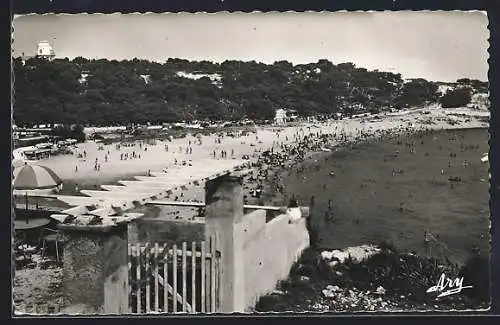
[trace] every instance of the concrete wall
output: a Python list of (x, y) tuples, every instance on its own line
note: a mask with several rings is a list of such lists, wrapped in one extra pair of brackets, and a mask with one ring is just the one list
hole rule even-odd
[(175, 244), (180, 245), (184, 240), (190, 245), (192, 241), (200, 242), (206, 239), (204, 238), (205, 232), (205, 223), (193, 223), (161, 219), (140, 219), (137, 221), (138, 233), (138, 241), (144, 243), (157, 243), (162, 244), (166, 243), (170, 245)]
[[(297, 261), (304, 249), (309, 248), (309, 236), (306, 227), (306, 219), (302, 218), (296, 223), (290, 224), (288, 215), (280, 215), (266, 223), (266, 212), (261, 210), (245, 215), (240, 222), (236, 224), (235, 236), (243, 246), (237, 255), (242, 257), (243, 261), (244, 282), (245, 302), (246, 310), (253, 308), (260, 297), (274, 290), (278, 282), (287, 278), (293, 264)], [(237, 252), (239, 248), (235, 247)]]
[[(168, 207), (148, 206), (144, 206), (131, 210), (131, 212), (142, 213), (144, 216), (133, 222), (129, 228), (129, 242), (133, 244), (139, 242), (146, 243), (157, 243), (162, 244), (166, 243), (170, 245), (175, 244), (182, 244), (183, 240), (189, 244), (193, 241), (200, 242), (205, 240), (205, 223), (201, 222), (190, 222), (186, 220), (176, 220), (166, 214), (170, 211)], [(178, 209), (182, 211), (185, 209)]]
[(104, 263), (103, 268), (104, 290), (104, 311), (114, 311), (118, 314), (123, 314), (128, 312), (129, 296), (123, 292), (128, 292), (129, 283), (128, 282), (128, 264), (127, 239), (122, 236), (114, 235), (103, 243), (103, 252)]

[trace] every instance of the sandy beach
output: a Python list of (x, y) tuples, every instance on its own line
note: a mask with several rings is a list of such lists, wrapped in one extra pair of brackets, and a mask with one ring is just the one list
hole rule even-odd
[[(317, 152), (331, 151), (335, 147), (354, 142), (362, 142), (370, 138), (404, 133), (408, 134), (421, 130), (431, 130), (473, 128), (484, 128), (488, 126), (483, 117), (489, 112), (463, 109), (456, 110), (462, 115), (450, 116), (450, 111), (435, 109), (425, 115), (422, 109), (410, 111), (321, 122), (299, 122), (282, 127), (272, 126), (258, 126), (255, 133), (239, 134), (233, 130), (202, 136), (194, 132), (185, 137), (168, 140), (157, 140), (152, 145), (139, 141), (131, 142), (126, 146), (117, 147), (118, 143), (105, 145), (93, 141), (77, 144), (74, 149), (74, 154), (57, 156), (35, 162), (55, 171), (65, 183), (61, 195), (83, 195), (79, 190), (105, 190), (101, 185), (117, 185), (120, 180), (138, 180), (134, 177), (170, 170), (170, 174), (175, 173), (175, 168), (203, 169), (209, 175), (216, 172), (224, 165), (248, 162), (253, 164), (250, 174), (244, 179), (245, 203), (250, 204), (286, 204), (277, 191), (280, 181), (279, 170), (291, 168), (293, 164), (309, 159)], [(166, 199), (185, 201), (204, 201), (203, 182), (198, 185), (188, 184), (184, 187), (175, 189)], [(171, 216), (185, 220), (190, 219), (197, 214), (189, 209), (179, 209), (185, 212), (178, 215), (179, 208), (172, 207), (161, 207), (154, 213), (146, 213), (152, 218), (167, 218)], [(262, 153), (267, 150), (272, 150), (285, 160), (285, 164), (261, 163)], [(55, 207), (60, 205), (58, 200), (48, 199), (35, 199), (42, 206)], [(299, 149), (301, 157), (297, 158), (297, 152), (292, 153), (300, 142), (308, 137), (308, 144)], [(30, 195), (43, 194), (33, 190)], [(245, 155), (249, 156), (249, 161), (241, 159)], [(263, 195), (253, 195), (257, 189)], [(136, 212), (144, 213), (148, 208)], [(227, 155), (222, 158), (222, 151)]]
[[(256, 133), (249, 133), (242, 137), (219, 136), (215, 134), (200, 137), (201, 143), (192, 133), (184, 138), (167, 141), (157, 141), (156, 145), (145, 145), (141, 148), (138, 141), (131, 147), (122, 147), (117, 151), (116, 144), (104, 145), (91, 141), (78, 144), (74, 150), (74, 155), (57, 156), (36, 162), (37, 164), (49, 167), (57, 173), (63, 180), (76, 182), (80, 185), (100, 185), (125, 175), (145, 175), (148, 171), (157, 172), (175, 165), (175, 159), (179, 164), (183, 161), (190, 161), (195, 167), (197, 161), (204, 161), (204, 168), (210, 168), (210, 161), (216, 167), (221, 157), (221, 150), (225, 150), (227, 154), (227, 159), (241, 159), (243, 155), (249, 155), (251, 160), (255, 161), (258, 157), (258, 153), (271, 148), (279, 149), (280, 144), (292, 144), (294, 140), (294, 134), (306, 135), (313, 134), (343, 134), (350, 139), (363, 134), (376, 134), (383, 131), (399, 129), (403, 130), (467, 128), (487, 127), (487, 123), (470, 116), (454, 117), (459, 123), (452, 125), (447, 122), (445, 112), (441, 110), (437, 110), (428, 115), (422, 115), (420, 110), (408, 113), (388, 114), (377, 119), (370, 117), (364, 117), (353, 119), (335, 120), (319, 123), (304, 122), (299, 125), (282, 127), (258, 127)], [(137, 158), (121, 160), (119, 155), (124, 154), (131, 156), (134, 151)], [(82, 154), (86, 152), (86, 158), (78, 158), (78, 153)], [(95, 170), (96, 159), (100, 166), (99, 170)], [(192, 148), (192, 154), (185, 152), (188, 147)], [(220, 139), (220, 143), (216, 143), (216, 139)], [(464, 114), (463, 108), (459, 113)], [(433, 124), (428, 123), (432, 118)], [(234, 149), (234, 156), (230, 155)]]

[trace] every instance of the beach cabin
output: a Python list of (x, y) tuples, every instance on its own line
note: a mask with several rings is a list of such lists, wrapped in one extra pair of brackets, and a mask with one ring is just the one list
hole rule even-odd
[(51, 148), (38, 148), (35, 146), (30, 146), (28, 147), (24, 147), (16, 149), (13, 152), (13, 158), (16, 159), (20, 159), (30, 161), (35, 161), (43, 159), (50, 157), (51, 152)]
[(27, 160), (30, 161), (35, 161), (49, 158), (52, 152), (51, 149), (41, 149), (35, 148), (37, 149), (24, 151), (24, 154)]
[[(17, 147), (33, 146), (37, 144), (46, 142), (51, 138), (47, 135), (33, 135), (29, 133), (20, 133), (17, 138), (14, 139), (14, 146)], [(29, 136), (24, 136), (27, 135)]]
[(286, 120), (287, 116), (286, 110), (282, 109), (278, 109), (277, 111), (276, 109), (276, 114), (274, 120), (275, 124), (278, 125), (284, 125), (286, 124)]
[(36, 56), (40, 58), (43, 58), (49, 60), (53, 60), (55, 57), (55, 52), (51, 46), (48, 41), (42, 41), (38, 43), (36, 51)]

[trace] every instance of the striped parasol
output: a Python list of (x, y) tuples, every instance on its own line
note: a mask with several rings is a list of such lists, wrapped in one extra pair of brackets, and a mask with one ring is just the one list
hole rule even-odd
[(26, 190), (49, 189), (54, 188), (62, 184), (62, 180), (50, 169), (46, 167), (37, 165), (29, 165), (25, 163), (25, 165), (14, 170), (14, 175), (13, 188), (16, 190)]

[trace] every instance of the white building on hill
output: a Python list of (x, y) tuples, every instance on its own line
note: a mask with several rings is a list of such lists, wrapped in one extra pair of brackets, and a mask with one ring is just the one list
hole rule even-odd
[(286, 110), (282, 109), (278, 109), (276, 110), (276, 114), (274, 120), (274, 121), (276, 125), (284, 125), (286, 124), (287, 114)]
[(53, 48), (51, 46), (48, 41), (42, 41), (38, 43), (35, 56), (36, 55), (38, 57), (50, 60), (53, 60), (55, 57), (55, 52)]

